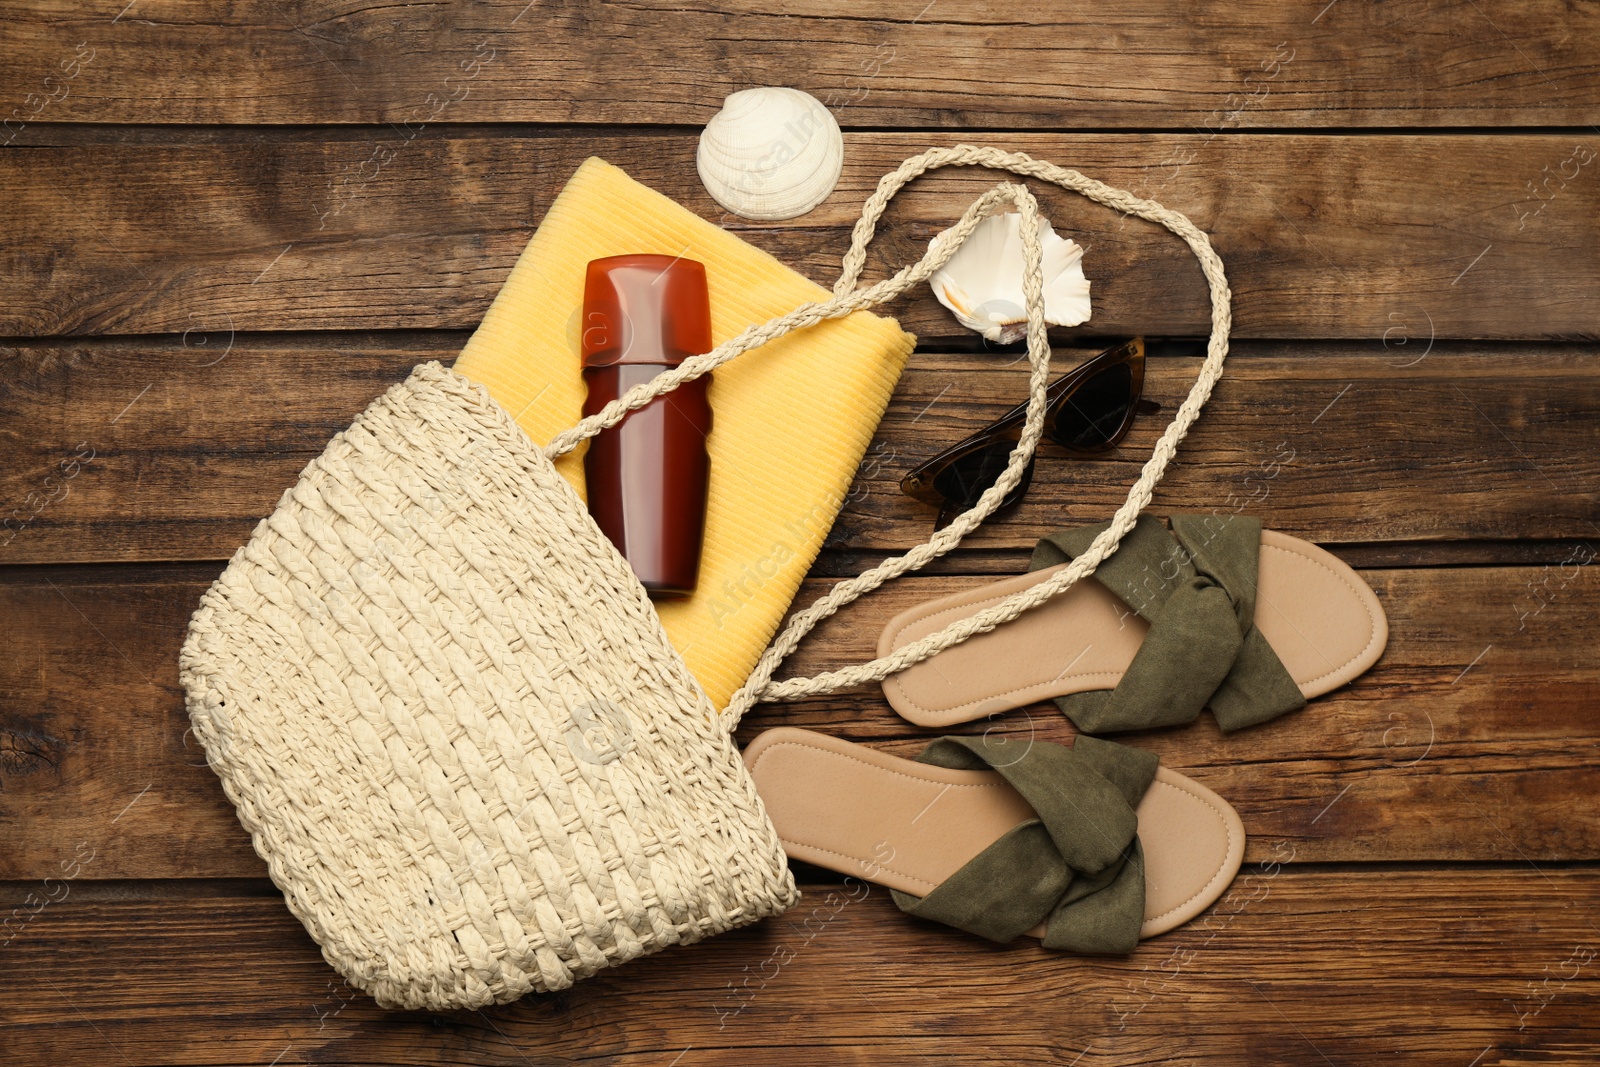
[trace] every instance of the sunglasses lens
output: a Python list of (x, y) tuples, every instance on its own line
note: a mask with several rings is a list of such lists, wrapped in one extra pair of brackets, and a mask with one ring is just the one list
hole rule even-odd
[(1128, 364), (1117, 364), (1096, 373), (1065, 398), (1056, 414), (1051, 437), (1065, 447), (1082, 450), (1094, 450), (1106, 448), (1116, 440), (1118, 432), (1127, 424), (1130, 408), (1134, 401), (1132, 372)]
[[(954, 460), (936, 475), (932, 487), (957, 511), (966, 510), (976, 503), (979, 497), (997, 482), (1006, 467), (1014, 443), (1002, 440), (993, 441)], [(1025, 479), (1011, 494), (1019, 498), (1026, 483)], [(1005, 504), (1013, 502), (1009, 496)]]

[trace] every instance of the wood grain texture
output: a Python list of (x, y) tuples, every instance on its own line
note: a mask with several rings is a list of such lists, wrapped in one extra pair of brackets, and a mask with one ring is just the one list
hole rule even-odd
[(404, 6), (265, 0), (228, 4), (143, 4), (128, 13), (78, 0), (35, 3), (5, 22), (0, 49), (17, 59), (0, 74), (0, 95), (15, 122), (35, 116), (59, 122), (232, 124), (486, 122), (703, 124), (730, 92), (762, 84), (794, 85), (818, 95), (847, 126), (916, 126), (1249, 128), (1262, 126), (1581, 125), (1590, 122), (1600, 93), (1594, 56), (1600, 22), (1593, 10), (1545, 0), (1438, 6), (1417, 0), (1382, 5), (1291, 5), (1251, 0), (1211, 11), (1168, 0), (1147, 0), (1113, 9), (1043, 7), (1023, 13), (1010, 4), (891, 0), (864, 9), (843, 1), (776, 4), (564, 3), (446, 3)]
[[(1389, 613), (1392, 637), (1382, 661), (1356, 682), (1283, 719), (1224, 738), (1208, 717), (1193, 726), (1127, 738), (1215, 789), (1241, 811), (1256, 860), (1277, 840), (1289, 841), (1306, 861), (1584, 860), (1600, 856), (1600, 724), (1591, 713), (1600, 696), (1600, 619), (1594, 614), (1595, 568), (1567, 567), (1407, 569), (1365, 572)], [(175, 667), (188, 619), (218, 565), (24, 568), (0, 572), (0, 616), (10, 621), (0, 672), (0, 878), (40, 878), (53, 872), (66, 841), (102, 848), (91, 878), (260, 877), (264, 871), (189, 730)], [(764, 705), (747, 717), (738, 739), (777, 725), (805, 726), (876, 744), (910, 757), (932, 736), (895, 716), (875, 687), (790, 704)], [(904, 578), (827, 621), (787, 668), (808, 674), (869, 658), (883, 623), (910, 604), (982, 582), (982, 577)], [(1052, 705), (1041, 705), (964, 727), (1066, 742), (1072, 730)], [(810, 580), (798, 600), (808, 604), (826, 585)]]
[(0, 887), (5, 914), (52, 899), (14, 931), (0, 975), (8, 1057), (23, 1063), (235, 1064), (342, 1063), (443, 1065), (615, 1064), (1071, 1064), (1086, 1067), (1168, 1064), (1225, 1067), (1401, 1062), (1429, 1067), (1590, 1063), (1600, 1036), (1600, 967), (1591, 917), (1600, 903), (1600, 871), (1531, 869), (1345, 871), (1303, 868), (1286, 849), (1267, 867), (1248, 870), (1213, 911), (1121, 959), (1062, 956), (1025, 942), (1002, 947), (901, 916), (879, 889), (811, 884), (791, 912), (749, 928), (631, 963), (564, 991), (481, 1012), (438, 1014), (386, 1012), (341, 982), (268, 886), (196, 892), (145, 884), (99, 889), (81, 882)]
[[(584, 158), (597, 154), (820, 282), (832, 283), (860, 205), (882, 175), (931, 144), (981, 142), (1024, 151), (1162, 201), (1210, 233), (1228, 267), (1238, 337), (1588, 339), (1596, 336), (1592, 309), (1600, 298), (1600, 255), (1591, 237), (1600, 208), (1600, 135), (1209, 135), (859, 133), (847, 135), (845, 173), (835, 193), (809, 216), (783, 223), (747, 224), (722, 214), (697, 182), (693, 134), (649, 131), (551, 131), (517, 128), (416, 135), (389, 128), (309, 133), (220, 131), (178, 141), (82, 139), (69, 127), (22, 131), (20, 148), (0, 155), (0, 223), (9, 237), (0, 284), (0, 334), (187, 333), (306, 329), (470, 328), (478, 322), (550, 201)], [(1203, 334), (1210, 318), (1199, 268), (1180, 241), (1155, 225), (1123, 217), (1062, 190), (1046, 191), (1041, 202), (1057, 227), (1087, 245), (1086, 270), (1095, 288), (1094, 333)], [(891, 204), (868, 268), (879, 275), (921, 256), (928, 241), (1001, 174), (965, 170), (922, 179)], [(919, 292), (886, 308), (926, 340), (972, 338), (928, 294)]]
[[(20, 1064), (912, 1064), (1523, 1067), (1595, 1063), (1600, 1036), (1600, 623), (1594, 559), (1600, 546), (1600, 302), (1600, 6), (1547, 0), (1075, 5), (779, 0), (778, 4), (490, 0), (377, 5), (340, 1), (38, 0), (0, 18), (0, 469), (0, 1058)], [(420, 361), (454, 357), (572, 170), (595, 154), (827, 286), (879, 175), (930, 145), (964, 142), (1014, 147), (1168, 204), (1213, 235), (1235, 296), (1235, 358), (1158, 494), (1156, 508), (1246, 509), (1359, 565), (1389, 612), (1391, 644), (1374, 670), (1296, 714), (1224, 739), (1212, 722), (1125, 737), (1232, 800), (1251, 834), (1247, 868), (1215, 909), (1123, 960), (1051, 955), (1031, 943), (1003, 948), (899, 915), (884, 895), (801, 865), (806, 899), (786, 916), (489, 1013), (385, 1013), (340, 981), (281, 901), (187, 729), (176, 656), (198, 596), (300, 470), (363, 406)], [(1023, 395), (1020, 352), (992, 351), (921, 293), (886, 309), (923, 338), (800, 603), (929, 532), (932, 511), (897, 493), (903, 470), (993, 418)], [(1147, 418), (1114, 455), (1080, 462), (1046, 445), (1028, 498), (943, 561), (828, 620), (785, 669), (809, 674), (869, 657), (883, 622), (907, 605), (1023, 569), (1027, 546), (1049, 527), (1102, 519), (1124, 495), (1160, 426)], [(693, 166), (697, 132), (732, 90), (791, 84), (821, 97), (846, 129), (846, 168), (835, 194), (805, 218), (763, 225), (728, 216), (705, 195)], [(1199, 269), (1176, 238), (1058, 190), (1045, 192), (1045, 212), (1086, 247), (1095, 319), (1057, 337), (1063, 366), (1104, 335), (1203, 335), (1208, 311)], [(807, 726), (911, 756), (927, 741), (871, 688), (753, 711), (737, 740), (776, 725)], [(948, 173), (914, 184), (890, 208), (867, 269), (876, 278), (907, 262), (1000, 174)], [(1065, 741), (1071, 726), (1047, 704), (962, 728)], [(1194, 351), (1167, 347), (1147, 380), (1169, 415), (1195, 373)]]
[[(1412, 344), (1239, 344), (1221, 384), (1156, 496), (1157, 510), (1249, 509), (1275, 528), (1326, 543), (1577, 539), (1567, 555), (1600, 533), (1600, 459), (1593, 431), (1600, 414), (1600, 369), (1583, 347), (1439, 345), (1430, 351)], [(461, 333), (367, 337), (235, 338), (215, 333), (168, 339), (27, 344), (0, 349), (0, 447), (15, 459), (0, 474), (0, 563), (227, 559), (313, 456), (373, 398), (425, 359), (452, 359), (464, 341)], [(1003, 413), (1025, 395), (1026, 364), (1017, 355), (922, 352), (913, 357), (828, 543), (852, 552), (905, 550), (928, 536), (934, 511), (898, 492), (904, 472)], [(1047, 443), (1024, 503), (967, 539), (971, 551), (1020, 551), (1057, 526), (1099, 521), (1114, 511), (1197, 372), (1198, 359), (1152, 359), (1145, 394), (1163, 403), (1165, 417), (1144, 417), (1120, 450), (1104, 458), (1074, 459)], [(1089, 349), (1061, 348), (1054, 357), (1062, 369), (1073, 366)]]

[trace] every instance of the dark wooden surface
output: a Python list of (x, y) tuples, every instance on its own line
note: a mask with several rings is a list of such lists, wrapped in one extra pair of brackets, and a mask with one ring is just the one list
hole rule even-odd
[[(416, 133), (384, 126), (329, 130), (223, 129), (22, 128), (0, 166), (9, 242), (31, 250), (8, 263), (14, 294), (0, 309), (0, 331), (32, 335), (186, 333), (194, 339), (243, 331), (471, 328), (479, 320), (551, 199), (585, 157), (599, 155), (820, 281), (832, 283), (861, 204), (883, 174), (930, 145), (978, 140), (1069, 164), (1112, 184), (1176, 205), (1211, 234), (1229, 269), (1237, 336), (1299, 339), (1370, 338), (1593, 339), (1600, 281), (1591, 241), (1600, 209), (1600, 133), (1590, 129), (1532, 133), (1118, 133), (848, 132), (843, 176), (834, 194), (811, 214), (781, 223), (748, 223), (723, 214), (697, 181), (694, 130), (427, 127)], [(1093, 332), (1204, 333), (1210, 321), (1204, 281), (1189, 251), (1164, 229), (1045, 186), (1040, 201), (1057, 225), (1081, 238), (1096, 299)], [(918, 258), (932, 237), (1003, 174), (970, 168), (908, 189), (890, 206), (868, 262), (880, 274)], [(927, 342), (972, 338), (924, 291), (888, 308)]]
[[(0, 22), (0, 735), (0, 1061), (23, 1064), (1025, 1063), (1479, 1067), (1600, 1061), (1600, 628), (1600, 356), (1594, 313), (1600, 293), (1600, 17), (1591, 6), (1546, 2), (1237, 4), (1209, 11), (1165, 0), (1045, 13), (996, 3), (651, 4), (141, 3), (37, 2)], [(1390, 614), (1391, 645), (1372, 672), (1287, 719), (1225, 739), (1210, 722), (1131, 738), (1232, 800), (1252, 835), (1244, 874), (1217, 908), (1121, 961), (991, 945), (901, 917), (878, 889), (857, 900), (826, 872), (805, 868), (806, 900), (788, 916), (487, 1013), (386, 1013), (340, 983), (278, 898), (187, 730), (175, 658), (196, 599), (302, 466), (371, 399), (418, 362), (457, 353), (566, 176), (596, 153), (822, 282), (831, 281), (858, 205), (881, 173), (928, 143), (1014, 146), (1163, 200), (1213, 233), (1236, 297), (1237, 339), (1225, 379), (1157, 495), (1157, 508), (1245, 508), (1360, 567)], [(894, 487), (904, 469), (1015, 403), (1023, 386), (1019, 353), (987, 350), (920, 295), (890, 309), (923, 339), (803, 596), (927, 535), (932, 515)], [(826, 101), (847, 129), (845, 178), (818, 211), (788, 223), (752, 224), (721, 214), (694, 177), (694, 137), (728, 91), (766, 83), (800, 85)], [(1116, 454), (1084, 462), (1045, 448), (1028, 499), (947, 559), (827, 622), (790, 666), (812, 672), (868, 656), (882, 621), (907, 604), (1023, 569), (1031, 540), (1054, 525), (1104, 518), (1134, 477), (1159, 426), (1148, 420)], [(1205, 328), (1204, 288), (1191, 258), (1156, 228), (1047, 191), (1045, 209), (1089, 247), (1095, 323), (1059, 336), (1062, 361), (1123, 330), (1192, 338)], [(739, 737), (779, 723), (814, 727), (909, 755), (923, 740), (871, 690), (757, 709)], [(871, 269), (906, 262), (994, 176), (970, 172), (918, 183), (891, 208)], [(1157, 345), (1147, 391), (1170, 411), (1193, 379), (1197, 344)], [(1004, 729), (1064, 739), (1060, 715), (1040, 706), (1001, 719)]]

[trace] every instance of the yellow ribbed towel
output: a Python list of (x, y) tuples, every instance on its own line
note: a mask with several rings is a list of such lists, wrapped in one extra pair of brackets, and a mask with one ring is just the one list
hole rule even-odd
[[(667, 633), (718, 708), (724, 706), (766, 648), (831, 526), (916, 339), (890, 319), (859, 312), (776, 339), (715, 371), (709, 397), (714, 413), (708, 510), (699, 586), (693, 597), (656, 603)], [(453, 369), (484, 386), (535, 442), (544, 443), (579, 420), (584, 396), (578, 341), (586, 264), (593, 259), (628, 253), (680, 255), (704, 263), (708, 274), (714, 344), (829, 293), (773, 258), (641, 184), (596, 156), (584, 161), (551, 207)], [(576, 453), (559, 460), (558, 469), (583, 492), (583, 463)]]

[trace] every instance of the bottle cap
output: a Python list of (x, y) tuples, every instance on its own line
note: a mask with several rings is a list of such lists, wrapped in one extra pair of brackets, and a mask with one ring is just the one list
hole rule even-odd
[(665, 255), (631, 254), (594, 260), (588, 263), (580, 337), (583, 364), (586, 369), (621, 364), (676, 365), (689, 356), (711, 351), (710, 311), (705, 268), (700, 262)]

